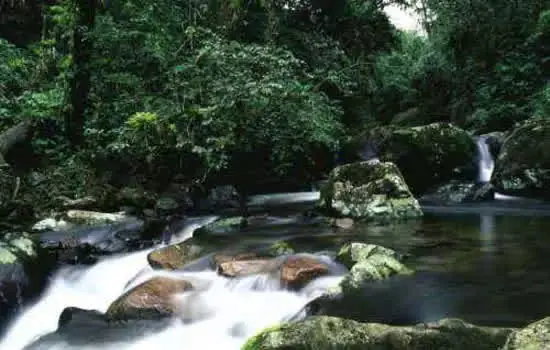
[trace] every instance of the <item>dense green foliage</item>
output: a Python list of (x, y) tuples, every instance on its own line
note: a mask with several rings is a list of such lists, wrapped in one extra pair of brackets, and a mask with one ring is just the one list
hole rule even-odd
[[(41, 133), (34, 141), (37, 151), (53, 163), (76, 162), (95, 168), (119, 185), (129, 181), (165, 183), (177, 174), (197, 183), (215, 179), (242, 177), (245, 181), (272, 176), (306, 180), (328, 172), (343, 140), (378, 124), (420, 125), (447, 120), (478, 133), (508, 129), (517, 122), (533, 116), (546, 118), (550, 109), (550, 88), (547, 84), (550, 69), (550, 2), (542, 0), (470, 1), (433, 0), (391, 1), (418, 12), (427, 35), (395, 30), (384, 13), (385, 1), (364, 0), (330, 1), (214, 0), (210, 2), (161, 0), (153, 2), (141, 0), (84, 1), (60, 0), (28, 11), (43, 11), (42, 33), (36, 33), (36, 23), (26, 24), (28, 41), (18, 36), (18, 47), (0, 38), (0, 124), (5, 128), (25, 119), (40, 120)], [(82, 116), (85, 145), (77, 150), (68, 148), (65, 126)], [(83, 113), (78, 112), (75, 90), (89, 72), (89, 89), (81, 89)], [(85, 16), (90, 4), (95, 5), (93, 13)], [(14, 7), (28, 6), (16, 1)]]

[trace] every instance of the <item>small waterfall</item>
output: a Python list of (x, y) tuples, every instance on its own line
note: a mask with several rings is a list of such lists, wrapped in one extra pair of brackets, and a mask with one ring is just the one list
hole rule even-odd
[(487, 183), (490, 181), (494, 168), (494, 160), (489, 150), (489, 146), (487, 142), (487, 136), (479, 136), (476, 141), (478, 153), (478, 182), (483, 183)]

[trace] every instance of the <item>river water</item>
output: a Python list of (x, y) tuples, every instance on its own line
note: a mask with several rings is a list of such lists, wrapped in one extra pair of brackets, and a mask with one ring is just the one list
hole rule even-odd
[[(330, 262), (330, 253), (346, 241), (360, 241), (383, 245), (407, 255), (406, 264), (419, 271), (411, 277), (366, 286), (363, 292), (344, 302), (332, 314), (367, 321), (378, 321), (398, 324), (433, 320), (443, 317), (460, 317), (477, 324), (521, 326), (550, 314), (550, 281), (547, 277), (550, 270), (550, 207), (544, 204), (515, 201), (497, 201), (489, 205), (466, 205), (442, 208), (426, 208), (425, 218), (387, 226), (357, 225), (351, 230), (324, 229), (314, 226), (285, 227), (224, 237), (223, 244), (289, 239), (300, 251), (316, 254), (320, 258)], [(158, 274), (148, 267), (146, 257), (150, 249), (130, 254), (110, 257), (90, 267), (70, 267), (57, 272), (39, 301), (22, 312), (10, 326), (0, 344), (0, 350), (41, 349), (102, 349), (106, 350), (171, 349), (239, 349), (246, 339), (261, 329), (293, 317), (309, 302), (339, 280), (342, 271), (333, 263), (334, 276), (315, 280), (298, 293), (284, 290), (273, 276), (259, 275), (233, 280), (218, 276), (211, 270), (159, 273), (191, 281), (199, 291), (180, 296), (181, 312), (165, 325), (156, 327), (149, 325), (118, 325), (111, 329), (83, 329), (78, 336), (67, 334), (50, 335), (29, 346), (40, 337), (56, 330), (59, 317), (64, 308), (71, 306), (105, 312), (112, 301), (129, 288)], [(215, 219), (211, 216), (191, 219), (173, 241), (180, 241), (190, 237), (194, 229)], [(304, 199), (314, 200), (315, 195), (309, 194)]]

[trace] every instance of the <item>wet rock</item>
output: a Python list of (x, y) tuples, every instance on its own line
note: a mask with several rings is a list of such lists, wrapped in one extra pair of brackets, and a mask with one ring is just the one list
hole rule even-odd
[(357, 263), (367, 261), (372, 256), (377, 254), (380, 255), (385, 255), (390, 257), (397, 258), (398, 256), (396, 252), (388, 248), (382, 246), (357, 242), (352, 242), (346, 244), (341, 247), (337, 254), (336, 260), (344, 265), (350, 269)]
[(281, 284), (291, 289), (298, 289), (310, 282), (315, 278), (328, 274), (329, 270), (327, 265), (312, 257), (300, 256), (290, 256), (284, 260), (281, 269)]
[(208, 246), (196, 244), (194, 240), (190, 239), (180, 243), (157, 249), (150, 253), (147, 257), (150, 266), (155, 269), (163, 269), (174, 270), (182, 268), (188, 263), (192, 261), (200, 258), (212, 252), (214, 250)]
[(135, 222), (139, 221), (136, 217), (128, 216), (123, 213), (105, 213), (92, 211), (78, 210), (68, 210), (64, 215), (66, 220), (77, 225), (98, 226), (108, 224), (114, 224), (128, 222), (132, 221)]
[(512, 333), (507, 340), (503, 350), (541, 350), (550, 348), (550, 317), (549, 317), (530, 324), (526, 327)]
[(276, 271), (280, 264), (276, 261), (271, 259), (249, 259), (247, 260), (237, 260), (227, 261), (222, 263), (218, 265), (218, 274), (228, 277), (241, 277), (256, 274), (266, 273), (270, 273)]
[(19, 308), (26, 299), (36, 293), (48, 269), (49, 262), (40, 255), (38, 245), (27, 233), (10, 233), (0, 237), (0, 320), (5, 320)]
[(120, 253), (129, 252), (145, 248), (147, 243), (152, 244), (152, 242), (143, 240), (144, 225), (141, 221), (131, 222), (109, 225), (76, 227), (69, 230), (49, 231), (40, 232), (40, 246), (57, 259), (59, 264), (90, 264), (95, 262), (99, 256)]
[(321, 316), (308, 318), (303, 321), (288, 323), (266, 329), (248, 340), (243, 346), (242, 350), (269, 350), (282, 349), (304, 350), (308, 349), (325, 350), (338, 349), (377, 350), (381, 349), (404, 350), (462, 350), (466, 349), (475, 350), (497, 350), (503, 345), (512, 329), (483, 327), (476, 326), (457, 319), (445, 319), (438, 322), (411, 326), (391, 326), (373, 323), (364, 323), (338, 318)]
[(222, 218), (201, 227), (197, 229), (193, 232), (193, 237), (203, 237), (212, 235), (221, 234), (235, 233), (240, 231), (246, 224), (246, 219), (240, 216), (232, 217)]
[(58, 220), (54, 218), (47, 218), (38, 222), (32, 226), (32, 231), (63, 231), (68, 230), (76, 226), (62, 219)]
[(497, 191), (511, 195), (530, 197), (536, 197), (550, 199), (550, 154), (548, 151), (550, 148), (550, 120), (546, 119), (532, 119), (526, 121), (513, 130), (502, 146), (502, 149), (495, 163), (495, 169), (491, 181)]
[(59, 318), (57, 330), (40, 338), (25, 348), (27, 350), (47, 350), (54, 349), (61, 344), (67, 344), (66, 349), (82, 349), (86, 348), (95, 349), (104, 347), (108, 348), (120, 346), (120, 344), (135, 341), (135, 339), (148, 336), (164, 330), (172, 322), (169, 318), (149, 320), (129, 320), (125, 322), (111, 322), (102, 314), (95, 310), (86, 310), (73, 307), (70, 307), (63, 310)]
[(339, 285), (331, 288), (330, 293), (335, 294), (342, 293), (350, 293), (360, 288), (366, 282), (383, 280), (395, 275), (411, 275), (413, 271), (400, 262), (400, 256), (393, 250), (380, 246), (361, 243), (350, 243), (343, 246), (338, 253), (336, 260), (350, 269), (349, 273), (343, 278)]
[(327, 186), (322, 189), (319, 206), (330, 212), (335, 212), (337, 215), (370, 221), (386, 221), (416, 218), (422, 216), (422, 211), (417, 200), (413, 197), (398, 168), (393, 163), (379, 163), (361, 162), (340, 166), (334, 169), (330, 174)]
[(192, 289), (192, 285), (188, 281), (163, 277), (155, 277), (133, 288), (125, 293), (110, 305), (106, 313), (106, 317), (110, 320), (145, 319), (158, 318), (172, 315), (177, 310), (177, 306), (172, 299), (175, 295)]
[(469, 182), (452, 181), (452, 182), (440, 186), (433, 191), (421, 197), (419, 202), (438, 205), (448, 205), (468, 202), (489, 201), (494, 199), (494, 187), (490, 184), (480, 184)]
[(222, 264), (228, 262), (236, 261), (253, 260), (260, 258), (260, 255), (256, 253), (252, 252), (245, 252), (243, 253), (237, 253), (233, 254), (229, 253), (221, 253), (215, 254), (212, 258), (214, 266), (217, 268)]
[(497, 132), (493, 132), (485, 134), (480, 135), (480, 137), (484, 137), (489, 147), (489, 151), (494, 159), (498, 158), (499, 155), (505, 140), (507, 136), (507, 133), (503, 132), (495, 131)]
[(367, 259), (367, 260), (356, 263), (351, 269), (348, 275), (346, 275), (339, 285), (342, 288), (343, 292), (348, 292), (360, 288), (365, 282), (383, 280), (395, 275), (408, 275), (413, 273), (413, 271), (391, 256), (380, 254), (374, 254)]

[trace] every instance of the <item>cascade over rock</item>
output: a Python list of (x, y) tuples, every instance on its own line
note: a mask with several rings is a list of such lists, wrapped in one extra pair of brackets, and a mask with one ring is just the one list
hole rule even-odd
[(266, 329), (247, 341), (241, 350), (271, 350), (282, 349), (304, 350), (308, 349), (323, 350), (341, 349), (374, 350), (384, 349), (401, 350), (497, 350), (503, 345), (512, 329), (500, 328), (480, 327), (470, 324), (458, 319), (445, 319), (438, 322), (411, 326), (392, 326), (374, 323), (363, 323), (334, 317), (320, 316), (308, 318), (302, 321), (284, 324)]
[(535, 197), (550, 198), (550, 120), (538, 119), (532, 119), (526, 121), (512, 131), (510, 135), (505, 141), (499, 156), (496, 161), (495, 169), (491, 181), (497, 191), (507, 194), (531, 197)]
[(328, 181), (321, 191), (320, 207), (336, 213), (340, 216), (344, 216), (371, 221), (380, 221), (415, 218), (422, 216), (422, 212), (418, 202), (411, 193), (398, 168), (392, 163), (375, 163), (367, 161), (349, 164), (337, 167), (330, 173)]

